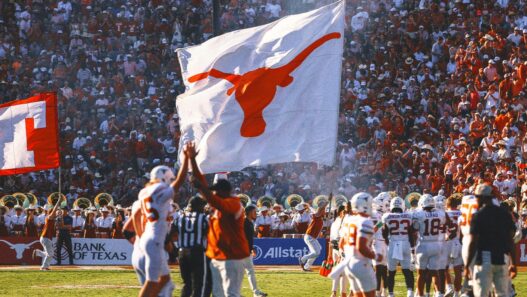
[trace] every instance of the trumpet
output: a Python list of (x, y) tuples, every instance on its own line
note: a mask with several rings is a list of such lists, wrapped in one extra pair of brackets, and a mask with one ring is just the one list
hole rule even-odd
[(284, 202), (285, 206), (286, 209), (290, 209), (295, 207), (299, 204), (304, 203), (304, 199), (300, 195), (296, 194), (290, 194), (286, 199), (285, 204)]
[(95, 207), (98, 209), (105, 206), (113, 206), (114, 200), (113, 202), (113, 198), (110, 194), (106, 193), (101, 193), (97, 195), (94, 200)]
[(237, 196), (242, 204), (244, 208), (252, 204), (250, 197), (248, 195), (240, 193)]
[(259, 198), (257, 202), (257, 207), (260, 208), (264, 206), (270, 209), (275, 202), (275, 199), (271, 197), (267, 196), (263, 196)]
[(83, 197), (79, 197), (81, 198), (76, 199), (73, 204), (74, 207), (77, 207), (81, 209), (87, 209), (91, 207), (92, 205), (91, 201), (87, 198)]

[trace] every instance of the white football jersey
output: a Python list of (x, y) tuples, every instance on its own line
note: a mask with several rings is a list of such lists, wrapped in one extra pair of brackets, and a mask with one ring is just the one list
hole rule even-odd
[(382, 235), (382, 218), (383, 214), (380, 212), (373, 211), (371, 218), (374, 228), (374, 240), (377, 241), (384, 241), (384, 239)]
[(372, 221), (369, 217), (365, 217), (358, 215), (346, 215), (343, 221), (342, 226), (340, 232), (340, 236), (344, 241), (344, 252), (347, 257), (351, 257), (357, 260), (371, 260), (359, 252), (357, 248), (357, 244), (360, 237), (367, 238), (368, 242), (368, 246), (370, 246), (373, 238), (374, 230), (374, 226)]
[(453, 226), (453, 231), (456, 236), (451, 240), (459, 240), (459, 225), (458, 220), (461, 215), (461, 211), (459, 210), (447, 210), (447, 213), (450, 219)]
[(390, 241), (409, 241), (408, 234), (408, 230), (412, 222), (412, 214), (408, 213), (385, 213), (382, 218), (382, 222), (388, 230), (388, 236)]
[(460, 215), (458, 219), (458, 224), (462, 235), (467, 237), (470, 233), (470, 224), (473, 214), (478, 210), (479, 206), (475, 197), (467, 196), (462, 197), (462, 202), (460, 210)]
[(446, 222), (446, 216), (443, 210), (435, 210), (429, 211), (422, 210), (414, 212), (412, 219), (412, 224), (415, 226), (413, 227), (418, 229), (419, 236), (418, 237), (419, 242), (426, 241), (443, 241), (444, 237), (443, 229)]
[(161, 238), (164, 240), (168, 231), (168, 226), (167, 222), (169, 213), (171, 208), (171, 203), (174, 196), (174, 191), (169, 185), (162, 183), (155, 183), (157, 184), (150, 185), (142, 189), (139, 194), (139, 199), (141, 202), (142, 211), (146, 218), (145, 234), (149, 237)]

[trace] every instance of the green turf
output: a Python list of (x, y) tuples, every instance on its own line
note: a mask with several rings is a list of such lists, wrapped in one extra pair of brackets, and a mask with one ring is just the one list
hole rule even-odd
[[(139, 290), (137, 280), (134, 273), (130, 271), (100, 270), (73, 270), (42, 272), (38, 271), (26, 271), (22, 270), (12, 271), (0, 270), (0, 296), (51, 296), (55, 297), (68, 296), (84, 296), (88, 297), (101, 296), (109, 297), (118, 296), (136, 296)], [(288, 296), (293, 297), (302, 297), (329, 296), (331, 283), (329, 279), (323, 278), (316, 273), (309, 273), (289, 271), (257, 271), (257, 280), (262, 290), (268, 293), (270, 297)], [(527, 273), (520, 273), (518, 277), (514, 282), (519, 293), (518, 296), (524, 296), (523, 292), (527, 292)], [(396, 296), (406, 296), (402, 275), (398, 273), (396, 284)], [(178, 272), (174, 271), (172, 275), (178, 286), (173, 296), (180, 296), (181, 280)], [(252, 297), (246, 278), (243, 284), (243, 296)], [(120, 289), (116, 286), (131, 286)]]

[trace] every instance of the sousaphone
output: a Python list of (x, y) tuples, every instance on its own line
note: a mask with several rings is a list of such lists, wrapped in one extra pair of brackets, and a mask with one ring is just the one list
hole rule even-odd
[(263, 196), (259, 198), (257, 202), (257, 207), (260, 208), (264, 206), (270, 209), (271, 209), (273, 204), (275, 203), (275, 199), (271, 197), (267, 196)]
[(60, 197), (61, 204), (59, 205), (62, 207), (66, 205), (67, 205), (67, 199), (65, 195), (61, 193), (57, 192), (52, 192), (48, 197), (47, 202), (49, 205), (54, 206), (57, 202)]
[(97, 195), (94, 200), (95, 207), (98, 209), (105, 206), (113, 206), (113, 198), (110, 194), (106, 193), (101, 193)]
[(30, 193), (27, 193), (25, 194), (26, 198), (23, 203), (23, 207), (25, 208), (29, 208), (30, 206), (37, 207), (38, 205), (38, 199), (34, 194)]
[(245, 194), (241, 193), (237, 195), (237, 196), (242, 204), (244, 208), (252, 204), (251, 199), (247, 194)]
[(5, 195), (1, 198), (0, 199), (0, 205), (3, 206), (9, 207), (11, 208), (17, 205), (21, 205), (17, 202), (19, 201), (12, 195)]
[(81, 198), (76, 199), (73, 204), (74, 207), (77, 207), (84, 210), (84, 209), (88, 209), (88, 208), (92, 207), (92, 203), (91, 202), (88, 198), (83, 197), (79, 197)]
[(27, 198), (27, 196), (23, 193), (17, 192), (12, 194), (18, 202), (18, 205), (23, 206), (25, 209), (24, 203)]
[(421, 194), (416, 192), (413, 192), (406, 195), (405, 199), (406, 207), (409, 208), (411, 207), (411, 202), (415, 200), (419, 201)]
[(328, 206), (329, 200), (328, 196), (324, 195), (319, 195), (315, 197), (312, 203), (312, 207), (315, 209), (318, 209), (319, 205), (320, 206), (324, 201), (326, 206), (327, 204)]
[(290, 194), (286, 199), (284, 204), (286, 209), (289, 209), (294, 208), (299, 204), (304, 203), (304, 201), (303, 197), (297, 194)]

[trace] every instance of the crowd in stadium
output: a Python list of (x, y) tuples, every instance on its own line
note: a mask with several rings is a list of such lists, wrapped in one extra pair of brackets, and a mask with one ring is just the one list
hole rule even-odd
[[(492, 183), (497, 196), (503, 199), (511, 198), (518, 204), (526, 196), (527, 120), (524, 85), (527, 78), (527, 19), (524, 15), (525, 5), (522, 1), (392, 1), (376, 1), (348, 1), (345, 58), (343, 63), (338, 158), (334, 167), (320, 167), (315, 164), (286, 164), (249, 169), (228, 175), (239, 193), (249, 194), (254, 203), (261, 196), (273, 197), (281, 205), (289, 194), (298, 194), (308, 201), (319, 194), (333, 192), (349, 197), (361, 190), (374, 194), (383, 191), (395, 191), (401, 198), (412, 192), (437, 194), (441, 189), (445, 196), (463, 192), (480, 180)], [(179, 146), (178, 116), (175, 107), (175, 97), (183, 92), (176, 52), (177, 48), (200, 43), (212, 36), (211, 3), (207, 1), (172, 1), (168, 0), (132, 1), (61, 0), (57, 1), (1, 1), (0, 9), (0, 102), (25, 98), (36, 92), (55, 90), (59, 93), (63, 190), (71, 196), (92, 198), (99, 192), (109, 192), (120, 205), (129, 206), (148, 179), (148, 169), (163, 164), (174, 166)], [(325, 3), (308, 1), (301, 3), (271, 1), (222, 1), (221, 28), (223, 32), (267, 23), (285, 15), (310, 9)], [(57, 190), (58, 180), (56, 170), (17, 176), (0, 178), (0, 195), (23, 191), (35, 193), (43, 206), (46, 195)], [(185, 200), (190, 197), (191, 187), (183, 186), (180, 191)]]

